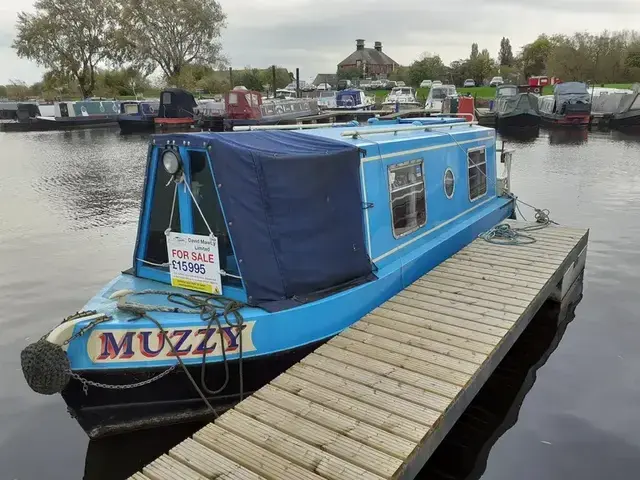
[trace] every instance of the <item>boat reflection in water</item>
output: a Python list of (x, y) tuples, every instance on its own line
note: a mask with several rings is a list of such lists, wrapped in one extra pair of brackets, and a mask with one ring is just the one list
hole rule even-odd
[(507, 139), (514, 142), (519, 144), (534, 143), (539, 136), (540, 132), (539, 126), (533, 126), (535, 127), (519, 128), (499, 127), (497, 131), (502, 139)]
[[(543, 366), (559, 344), (569, 324), (575, 316), (575, 309), (581, 300), (583, 283), (580, 277), (563, 303), (564, 307), (548, 302), (542, 307), (438, 448), (419, 474), (416, 480), (477, 480), (483, 475), (491, 449), (498, 439), (516, 423), (522, 403), (536, 381), (536, 372)], [(131, 434), (103, 438), (89, 443), (86, 458), (84, 480), (114, 480), (125, 479), (202, 427), (204, 423), (192, 423), (135, 432)]]
[(549, 137), (549, 144), (554, 145), (579, 145), (588, 141), (588, 129), (551, 129), (548, 131)]

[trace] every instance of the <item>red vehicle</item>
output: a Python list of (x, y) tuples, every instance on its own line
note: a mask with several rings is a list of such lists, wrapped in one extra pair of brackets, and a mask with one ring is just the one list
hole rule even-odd
[(533, 76), (529, 78), (528, 83), (531, 93), (537, 93), (541, 94), (544, 87), (561, 83), (561, 81), (558, 77), (538, 76)]

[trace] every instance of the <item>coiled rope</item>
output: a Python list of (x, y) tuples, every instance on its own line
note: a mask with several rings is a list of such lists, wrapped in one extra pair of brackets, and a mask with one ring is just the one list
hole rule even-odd
[(486, 232), (482, 233), (479, 237), (490, 243), (501, 245), (523, 245), (532, 244), (538, 241), (532, 236), (526, 233), (543, 229), (547, 227), (551, 224), (556, 224), (558, 223), (550, 219), (550, 211), (547, 209), (540, 209), (520, 200), (514, 194), (508, 194), (514, 200), (516, 209), (523, 219), (526, 220), (519, 207), (518, 203), (528, 206), (534, 210), (535, 224), (529, 225), (522, 227), (512, 227), (510, 224), (504, 223), (499, 224)]

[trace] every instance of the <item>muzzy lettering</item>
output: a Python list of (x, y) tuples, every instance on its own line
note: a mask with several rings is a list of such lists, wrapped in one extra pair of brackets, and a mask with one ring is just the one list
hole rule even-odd
[[(178, 355), (184, 359), (200, 357), (206, 353), (207, 357), (221, 356), (223, 351), (227, 354), (239, 353), (241, 329), (234, 327), (225, 326), (220, 329), (213, 325), (208, 332), (206, 327), (193, 327), (166, 329), (167, 335), (174, 347), (173, 351), (168, 340), (159, 329), (129, 330), (94, 330), (89, 339), (88, 349), (91, 359), (96, 363), (106, 362), (139, 361), (149, 361), (174, 358)], [(255, 351), (255, 347), (252, 341), (252, 331), (255, 322), (246, 322), (242, 329), (242, 342), (243, 352)]]

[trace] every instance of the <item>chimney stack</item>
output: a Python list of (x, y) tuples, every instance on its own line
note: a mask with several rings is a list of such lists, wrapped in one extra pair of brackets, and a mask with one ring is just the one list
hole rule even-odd
[(382, 52), (382, 43), (380, 41), (376, 41), (375, 44), (375, 50)]
[(365, 44), (365, 40), (363, 39), (357, 39), (356, 42), (357, 50), (364, 50)]

